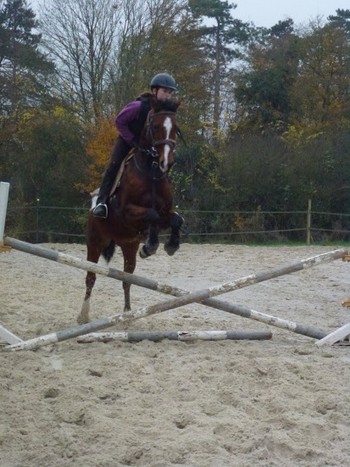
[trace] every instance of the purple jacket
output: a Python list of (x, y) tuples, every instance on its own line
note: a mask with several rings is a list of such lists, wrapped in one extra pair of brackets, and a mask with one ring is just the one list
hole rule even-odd
[(115, 120), (116, 127), (119, 131), (119, 136), (123, 139), (131, 146), (135, 140), (135, 136), (130, 129), (129, 125), (133, 122), (137, 120), (140, 114), (141, 104), (141, 100), (136, 100), (127, 104), (120, 112), (117, 116)]

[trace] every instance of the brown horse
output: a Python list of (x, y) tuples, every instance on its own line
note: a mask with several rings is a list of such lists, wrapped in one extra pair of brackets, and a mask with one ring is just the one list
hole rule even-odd
[[(119, 186), (112, 194), (108, 202), (109, 206), (109, 212), (107, 220), (94, 217), (91, 211), (88, 218), (87, 239), (87, 260), (97, 263), (101, 253), (108, 262), (112, 258), (116, 245), (120, 246), (124, 260), (124, 271), (130, 273), (134, 272), (136, 265), (136, 256), (141, 241), (146, 240), (140, 251), (141, 258), (145, 258), (156, 253), (159, 243), (158, 235), (160, 231), (170, 228), (170, 236), (164, 246), (165, 250), (169, 255), (173, 255), (179, 247), (180, 239), (180, 229), (184, 219), (174, 211), (172, 186), (168, 174), (172, 165), (176, 140), (179, 130), (176, 123), (176, 113), (179, 103), (175, 101), (160, 101), (154, 100), (141, 135), (138, 148), (134, 150), (134, 154), (126, 162)], [(89, 319), (89, 303), (91, 294), (96, 278), (95, 273), (88, 272), (86, 276), (86, 292), (81, 312), (78, 318), (78, 324), (87, 323)], [(124, 296), (124, 311), (130, 310), (130, 284), (123, 282)]]

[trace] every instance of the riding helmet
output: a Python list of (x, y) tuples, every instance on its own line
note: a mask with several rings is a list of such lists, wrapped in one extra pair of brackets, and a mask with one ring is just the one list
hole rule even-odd
[(170, 74), (166, 73), (159, 73), (154, 76), (151, 81), (150, 85), (151, 89), (154, 88), (160, 88), (160, 87), (164, 88), (168, 88), (173, 90), (177, 89), (175, 80)]

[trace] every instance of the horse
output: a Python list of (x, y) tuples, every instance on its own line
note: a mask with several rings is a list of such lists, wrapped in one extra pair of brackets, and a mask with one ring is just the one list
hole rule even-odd
[[(173, 100), (158, 101), (152, 98), (151, 106), (137, 146), (127, 158), (117, 187), (113, 190), (108, 202), (108, 209), (109, 213), (107, 219), (102, 219), (94, 217), (91, 209), (87, 224), (87, 260), (96, 263), (102, 254), (108, 263), (111, 259), (115, 251), (115, 245), (119, 246), (122, 252), (124, 261), (124, 272), (133, 273), (136, 267), (136, 258), (140, 243), (145, 241), (138, 254), (143, 259), (155, 254), (159, 245), (159, 232), (170, 228), (170, 235), (164, 246), (165, 251), (171, 256), (179, 249), (180, 241), (180, 229), (184, 219), (173, 209), (173, 188), (169, 175), (169, 171), (174, 162), (174, 154), (177, 136), (182, 136), (176, 122), (176, 112), (180, 102)], [(86, 290), (82, 308), (77, 320), (80, 325), (89, 322), (90, 298), (97, 274), (87, 271), (85, 282)], [(130, 284), (123, 282), (124, 296), (124, 311), (131, 311)]]

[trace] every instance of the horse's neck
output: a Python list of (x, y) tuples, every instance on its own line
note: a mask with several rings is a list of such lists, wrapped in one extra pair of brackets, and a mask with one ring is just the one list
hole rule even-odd
[(151, 157), (151, 154), (146, 152), (147, 150), (140, 148), (135, 154), (133, 158), (133, 163), (138, 172), (142, 174), (148, 178), (160, 179), (164, 177), (163, 173), (160, 169), (158, 163), (158, 158)]
[(150, 149), (149, 147), (145, 148), (140, 146), (138, 150), (135, 151), (133, 159), (135, 164), (138, 169), (143, 171), (148, 172), (151, 170), (152, 161), (152, 157), (151, 156), (147, 151), (151, 150)]

